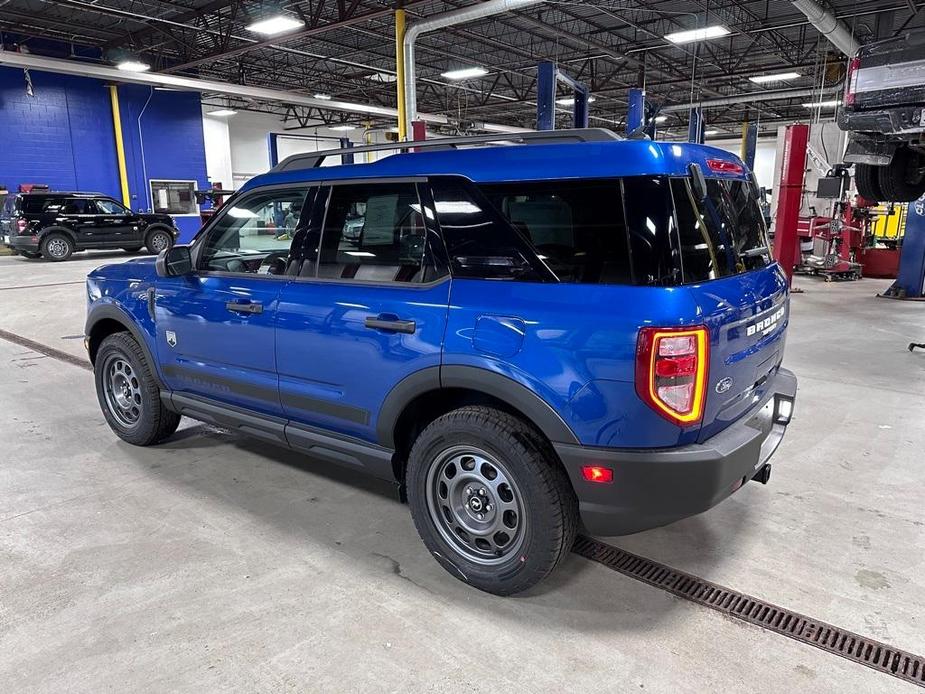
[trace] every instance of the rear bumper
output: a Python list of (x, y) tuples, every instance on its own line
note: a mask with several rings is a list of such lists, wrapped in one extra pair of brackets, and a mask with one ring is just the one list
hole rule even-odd
[[(782, 440), (788, 423), (780, 414), (780, 403), (795, 400), (797, 381), (792, 372), (780, 368), (775, 379), (775, 387), (741, 419), (704, 443), (668, 449), (605, 449), (566, 444), (553, 444), (566, 468), (578, 497), (582, 521), (589, 533), (599, 535), (625, 535), (660, 526), (700, 513), (714, 506), (762, 471)], [(585, 482), (580, 469), (588, 464), (612, 468), (614, 480), (611, 485)]]
[(16, 250), (21, 250), (39, 252), (40, 244), (37, 237), (33, 236), (10, 236), (6, 242), (9, 247)]
[(925, 109), (921, 105), (909, 106), (884, 107), (859, 110), (850, 110), (840, 107), (837, 114), (837, 123), (842, 130), (855, 132), (878, 133), (900, 137), (922, 131), (925, 127), (923, 121)]

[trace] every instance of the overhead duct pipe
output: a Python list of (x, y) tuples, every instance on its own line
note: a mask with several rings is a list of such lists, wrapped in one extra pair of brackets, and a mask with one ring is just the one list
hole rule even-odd
[(538, 4), (545, 0), (490, 0), (482, 3), (435, 15), (431, 17), (411, 24), (406, 27), (403, 40), (405, 121), (403, 128), (406, 134), (411, 134), (411, 123), (418, 118), (416, 103), (415, 42), (421, 34), (502, 13)]
[[(115, 68), (76, 60), (59, 59), (8, 51), (0, 49), (0, 65), (94, 78), (107, 82), (141, 84), (189, 91), (210, 93), (276, 103), (398, 119), (398, 109), (334, 100), (323, 100), (293, 92), (156, 73), (134, 73), (119, 70)], [(491, 132), (523, 132), (523, 128), (481, 122), (476, 127)], [(438, 114), (420, 114), (419, 118), (431, 124), (444, 125), (452, 123), (447, 116)]]
[(841, 91), (837, 88), (831, 87), (820, 90), (813, 88), (808, 88), (745, 93), (734, 96), (703, 100), (696, 102), (680, 104), (673, 104), (664, 106), (660, 109), (660, 113), (673, 112), (686, 112), (695, 107), (709, 108), (758, 101), (770, 101), (809, 97), (819, 97), (826, 94), (834, 94)]
[(859, 49), (860, 45), (851, 32), (834, 14), (821, 6), (813, 0), (791, 0), (793, 5), (805, 15), (811, 24), (837, 48), (848, 57), (853, 57)]

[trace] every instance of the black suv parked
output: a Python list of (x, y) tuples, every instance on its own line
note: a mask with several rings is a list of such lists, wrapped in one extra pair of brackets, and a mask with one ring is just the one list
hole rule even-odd
[(135, 253), (145, 247), (152, 253), (157, 253), (173, 245), (179, 233), (170, 215), (135, 213), (110, 197), (96, 193), (44, 192), (10, 194), (6, 198), (0, 211), (0, 241), (19, 254), (31, 258), (42, 256), (53, 261), (67, 260), (77, 250), (119, 248)]

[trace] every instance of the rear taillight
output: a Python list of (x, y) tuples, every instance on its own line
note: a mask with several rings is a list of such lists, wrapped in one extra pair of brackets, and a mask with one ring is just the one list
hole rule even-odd
[(26, 233), (28, 228), (28, 224), (27, 220), (23, 218), (19, 218), (17, 221), (17, 229), (19, 234), (21, 235)]
[(843, 101), (844, 105), (852, 105), (855, 100), (855, 95), (857, 83), (857, 72), (860, 62), (860, 58), (856, 57), (849, 61), (848, 70), (845, 85), (845, 91)]
[(709, 333), (705, 326), (691, 328), (664, 328), (646, 327), (641, 329), (638, 337), (636, 359), (636, 390), (640, 397), (651, 407), (667, 419), (681, 426), (689, 426), (699, 422), (703, 414), (708, 367)]

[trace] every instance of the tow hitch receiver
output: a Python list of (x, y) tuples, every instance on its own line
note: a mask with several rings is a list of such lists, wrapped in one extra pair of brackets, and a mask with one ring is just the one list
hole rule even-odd
[(759, 482), (763, 484), (767, 484), (770, 478), (771, 472), (771, 464), (768, 463), (762, 466), (756, 473), (751, 480)]

